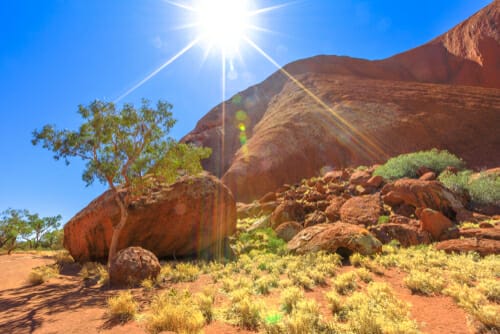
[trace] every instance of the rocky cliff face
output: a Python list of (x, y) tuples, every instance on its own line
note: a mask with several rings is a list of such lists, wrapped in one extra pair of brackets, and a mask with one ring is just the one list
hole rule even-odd
[(500, 138), (497, 133), (500, 125), (500, 2), (497, 0), (447, 33), (420, 47), (384, 60), (370, 61), (346, 57), (320, 56), (291, 63), (283, 68), (301, 83), (301, 88), (281, 72), (277, 72), (260, 84), (249, 88), (227, 101), (224, 121), (221, 104), (211, 110), (183, 140), (212, 148), (213, 156), (204, 163), (204, 168), (222, 178), (239, 201), (251, 201), (284, 183), (292, 183), (330, 168), (382, 162), (388, 157), (403, 153), (435, 147), (448, 150), (463, 157), (471, 167), (486, 167), (500, 164)]

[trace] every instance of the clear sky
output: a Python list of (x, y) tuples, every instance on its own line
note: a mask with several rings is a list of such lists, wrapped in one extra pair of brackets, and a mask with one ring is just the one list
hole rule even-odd
[[(67, 167), (62, 161), (54, 161), (50, 152), (31, 145), (31, 132), (49, 122), (61, 128), (76, 128), (80, 120), (76, 112), (78, 104), (87, 104), (95, 99), (114, 101), (183, 48), (196, 36), (196, 30), (178, 30), (189, 18), (186, 11), (160, 0), (0, 0), (0, 212), (8, 208), (25, 209), (47, 216), (62, 214), (65, 222), (105, 189), (101, 184), (87, 187), (81, 179), (82, 164), (76, 161)], [(280, 9), (259, 15), (255, 24), (275, 32), (252, 33), (252, 39), (281, 65), (295, 60), (320, 54), (342, 55), (370, 59), (381, 59), (420, 45), (445, 32), (488, 4), (492, 0), (427, 0), (413, 1), (301, 0)], [(222, 99), (220, 53), (214, 49), (203, 62), (205, 47), (198, 44), (122, 101), (138, 103), (142, 97), (152, 100), (165, 99), (174, 105), (174, 115), (178, 122), (171, 135), (178, 139), (193, 129), (197, 121)], [(229, 97), (249, 86), (260, 82), (275, 71), (275, 67), (249, 46), (240, 48), (242, 59), (234, 61), (234, 70), (228, 78), (225, 95)], [(260, 8), (282, 4), (287, 1), (255, 0), (253, 6)], [(190, 0), (177, 0), (181, 3), (190, 4)]]

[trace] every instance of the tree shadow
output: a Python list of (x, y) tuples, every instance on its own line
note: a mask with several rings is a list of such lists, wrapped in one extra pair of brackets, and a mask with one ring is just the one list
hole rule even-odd
[[(105, 308), (107, 298), (113, 294), (115, 290), (104, 287), (86, 286), (78, 276), (75, 268), (70, 266), (62, 271), (61, 277), (51, 282), (36, 286), (30, 285), (12, 289), (0, 291), (0, 333), (33, 333), (36, 329), (41, 327), (46, 318), (59, 313), (70, 312), (92, 307)], [(109, 322), (105, 322), (105, 328), (111, 328), (120, 323)]]

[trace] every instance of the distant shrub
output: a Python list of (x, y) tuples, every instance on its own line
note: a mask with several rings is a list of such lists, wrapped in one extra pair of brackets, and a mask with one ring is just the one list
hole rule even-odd
[(500, 176), (493, 174), (481, 174), (478, 176), (473, 176), (472, 171), (463, 171), (456, 174), (448, 172), (443, 172), (438, 179), (449, 189), (456, 192), (467, 192), (470, 196), (472, 201), (477, 203), (484, 204), (496, 203), (500, 202)]
[(124, 322), (133, 319), (137, 312), (138, 306), (137, 302), (134, 299), (130, 291), (121, 291), (117, 296), (111, 297), (107, 300), (108, 310), (108, 314), (111, 319), (115, 319)]
[(417, 178), (417, 170), (421, 167), (426, 167), (438, 174), (442, 172), (446, 167), (451, 166), (461, 169), (464, 165), (463, 160), (445, 150), (440, 151), (436, 149), (433, 149), (428, 151), (423, 151), (400, 155), (390, 159), (383, 165), (379, 167), (375, 170), (374, 175), (379, 175), (390, 180), (399, 179), (404, 177)]
[(286, 242), (282, 239), (277, 237), (275, 231), (271, 228), (267, 228), (263, 229), (258, 229), (253, 231), (241, 233), (238, 237), (235, 247), (238, 254), (249, 253), (252, 251), (260, 253), (285, 254), (286, 252)]
[(33, 285), (39, 285), (45, 282), (49, 279), (58, 275), (59, 271), (59, 270), (58, 266), (54, 265), (45, 265), (47, 266), (38, 267), (33, 269), (30, 273), (28, 277), (28, 282)]

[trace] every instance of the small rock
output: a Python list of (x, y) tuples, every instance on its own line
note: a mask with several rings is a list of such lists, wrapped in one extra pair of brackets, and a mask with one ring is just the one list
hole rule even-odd
[(154, 278), (160, 273), (161, 267), (157, 257), (151, 252), (139, 247), (129, 247), (119, 251), (112, 260), (109, 267), (110, 283), (112, 286), (121, 287), (137, 287), (143, 279)]
[(271, 216), (271, 227), (274, 229), (278, 227), (282, 223), (290, 221), (296, 221), (300, 222), (304, 221), (305, 214), (303, 206), (299, 203), (295, 201), (285, 201), (278, 206), (273, 212)]
[(429, 172), (428, 172), (419, 177), (419, 180), (426, 181), (431, 181), (436, 180), (437, 177), (435, 173), (431, 171)]

